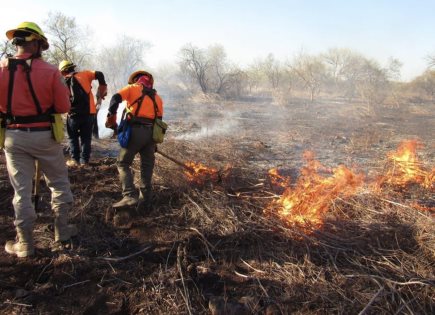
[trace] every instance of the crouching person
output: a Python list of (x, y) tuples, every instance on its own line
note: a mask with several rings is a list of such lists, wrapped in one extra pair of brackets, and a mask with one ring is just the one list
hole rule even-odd
[[(126, 99), (126, 109), (129, 114), (129, 123), (131, 126), (131, 135), (127, 147), (121, 149), (117, 160), (117, 164), (122, 190), (123, 199), (112, 205), (117, 208), (137, 205), (138, 212), (145, 212), (150, 210), (152, 206), (152, 178), (155, 159), (156, 144), (153, 140), (153, 125), (155, 117), (162, 118), (163, 114), (163, 103), (161, 98), (153, 88), (154, 79), (152, 75), (145, 71), (136, 71), (130, 75), (127, 85), (112, 96), (110, 103), (108, 116), (106, 122), (106, 128), (117, 129), (116, 115), (119, 104)], [(134, 180), (131, 168), (132, 163), (137, 153), (139, 152), (141, 161), (140, 166), (141, 174), (140, 178), (139, 197), (134, 184)]]
[(4, 148), (8, 173), (14, 192), (13, 204), (15, 215), (14, 224), (16, 228), (17, 236), (16, 241), (8, 241), (5, 246), (6, 253), (20, 257), (26, 257), (34, 254), (34, 248), (33, 231), (36, 215), (32, 202), (32, 180), (35, 169), (35, 161), (38, 161), (40, 167), (45, 176), (46, 182), (51, 191), (51, 204), (54, 215), (55, 242), (52, 250), (62, 249), (64, 244), (77, 234), (77, 227), (68, 224), (68, 213), (71, 208), (73, 199), (62, 149), (62, 145), (53, 138), (51, 127), (52, 113), (67, 113), (70, 108), (68, 89), (58, 69), (41, 59), (41, 52), (49, 47), (47, 39), (37, 24), (30, 22), (23, 22), (15, 29), (7, 31), (6, 35), (18, 49), (14, 57), (2, 60), (0, 64), (0, 110), (4, 123), (5, 133)]

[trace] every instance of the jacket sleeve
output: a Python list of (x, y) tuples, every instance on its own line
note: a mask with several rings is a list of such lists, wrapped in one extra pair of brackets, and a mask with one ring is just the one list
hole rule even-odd
[(100, 86), (101, 85), (107, 85), (106, 81), (105, 80), (104, 74), (103, 73), (99, 71), (95, 71), (95, 79), (98, 80)]
[(120, 94), (118, 93), (117, 93), (113, 95), (110, 101), (109, 109), (108, 110), (110, 115), (116, 114), (120, 103), (122, 102), (122, 98)]

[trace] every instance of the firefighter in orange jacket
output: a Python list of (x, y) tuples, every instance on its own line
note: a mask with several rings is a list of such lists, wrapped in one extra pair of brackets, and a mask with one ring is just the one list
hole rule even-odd
[(17, 241), (7, 241), (5, 248), (7, 253), (21, 257), (34, 255), (33, 229), (36, 216), (32, 201), (32, 178), (35, 171), (35, 161), (38, 161), (40, 168), (44, 174), (47, 184), (51, 191), (51, 205), (55, 218), (54, 222), (55, 240), (53, 250), (62, 249), (64, 241), (69, 241), (71, 237), (77, 234), (77, 227), (67, 224), (68, 218), (68, 212), (71, 208), (73, 199), (62, 149), (62, 145), (53, 138), (51, 127), (51, 113), (65, 113), (69, 111), (70, 107), (67, 88), (64, 80), (56, 67), (54, 67), (41, 59), (41, 52), (48, 49), (49, 45), (46, 37), (38, 25), (32, 22), (23, 22), (16, 28), (6, 32), (6, 36), (17, 48), (17, 52), (14, 57), (0, 60), (0, 111), (2, 118), (2, 128), (5, 128), (4, 148), (8, 172), (11, 184), (15, 191), (13, 201), (15, 216), (14, 224), (17, 232)]
[[(152, 137), (153, 123), (156, 116), (161, 119), (163, 115), (163, 102), (161, 98), (153, 88), (154, 80), (152, 75), (145, 71), (136, 71), (130, 75), (127, 85), (112, 96), (109, 107), (109, 111), (106, 122), (106, 127), (114, 129), (117, 128), (116, 115), (119, 104), (125, 99), (127, 103), (126, 108), (133, 116), (130, 121), (132, 128), (132, 133), (127, 148), (121, 148), (118, 158), (117, 163), (122, 190), (123, 199), (112, 206), (115, 207), (120, 207), (137, 205), (139, 210), (145, 211), (150, 210), (152, 198), (152, 188), (151, 183), (155, 159), (155, 152), (156, 146)], [(141, 180), (139, 190), (139, 200), (137, 197), (137, 191), (134, 185), (133, 176), (131, 170), (131, 165), (137, 152), (140, 154), (141, 162)]]
[(86, 165), (90, 162), (92, 135), (98, 109), (96, 105), (92, 91), (92, 80), (98, 80), (99, 84), (97, 94), (97, 102), (98, 106), (107, 94), (107, 86), (103, 73), (99, 71), (83, 70), (85, 71), (75, 72), (76, 65), (68, 60), (63, 60), (59, 65), (59, 69), (65, 78), (70, 91), (71, 109), (67, 117), (67, 131), (69, 139), (71, 160), (67, 161), (68, 166)]

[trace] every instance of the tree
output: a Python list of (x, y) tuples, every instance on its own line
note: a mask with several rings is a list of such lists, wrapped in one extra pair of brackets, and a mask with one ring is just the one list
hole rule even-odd
[(11, 41), (6, 40), (1, 43), (0, 44), (0, 59), (2, 59), (4, 57), (11, 56), (14, 54), (15, 50), (14, 46), (11, 43)]
[(377, 62), (373, 60), (365, 59), (359, 66), (355, 83), (356, 88), (362, 100), (366, 103), (368, 113), (373, 112), (375, 104), (376, 105), (382, 104), (387, 95), (389, 90), (389, 86), (388, 75), (386, 69), (381, 68)]
[(54, 64), (58, 64), (64, 59), (72, 61), (76, 64), (84, 67), (88, 65), (92, 52), (89, 45), (88, 45), (89, 31), (77, 25), (74, 17), (69, 17), (60, 12), (49, 12), (48, 18), (45, 22), (46, 32), (49, 38), (50, 49), (46, 53), (47, 61)]
[(322, 62), (321, 57), (317, 56), (313, 56), (303, 53), (302, 53), (297, 56), (289, 66), (291, 70), (295, 72), (295, 73), (304, 84), (304, 88), (308, 89), (310, 96), (310, 100), (314, 101), (315, 97), (320, 93), (321, 87), (327, 76), (325, 70), (325, 66)]
[(205, 93), (209, 92), (209, 85), (207, 73), (209, 71), (210, 65), (203, 50), (190, 44), (187, 44), (183, 47), (182, 47), (179, 54), (181, 59), (180, 64), (180, 69), (182, 73), (186, 73), (188, 78), (196, 82), (199, 86), (202, 92)]
[(283, 69), (279, 60), (275, 59), (274, 55), (273, 54), (269, 54), (265, 59), (265, 60), (260, 63), (260, 67), (268, 79), (269, 82), (273, 89), (275, 89), (279, 87), (283, 74)]
[(423, 73), (423, 74), (419, 76), (411, 82), (411, 86), (415, 88), (414, 89), (422, 91), (428, 96), (431, 101), (435, 101), (435, 70), (428, 70)]
[(190, 44), (187, 44), (181, 48), (179, 55), (181, 60), (179, 64), (181, 73), (188, 74), (183, 76), (187, 79), (186, 83), (189, 84), (195, 83), (203, 93), (215, 93), (222, 96), (227, 96), (234, 93), (229, 91), (232, 87), (235, 77), (241, 79), (245, 77), (241, 75), (240, 70), (229, 62), (224, 47), (221, 45), (217, 44), (210, 46), (206, 49), (201, 49)]
[(108, 83), (115, 91), (121, 88), (127, 84), (130, 74), (145, 67), (145, 55), (147, 51), (151, 46), (149, 42), (131, 37), (126, 35), (118, 36), (118, 39), (114, 45), (102, 48), (96, 60), (96, 65), (100, 71), (104, 73)]
[(432, 69), (435, 68), (435, 54), (431, 54), (433, 55), (429, 55), (426, 57), (427, 63), (427, 65), (428, 69)]

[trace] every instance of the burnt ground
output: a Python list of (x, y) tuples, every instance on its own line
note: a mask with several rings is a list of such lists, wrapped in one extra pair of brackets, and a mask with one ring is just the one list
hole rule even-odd
[[(368, 188), (351, 198), (339, 198), (332, 203), (323, 228), (310, 233), (286, 225), (277, 218), (263, 212), (277, 195), (267, 178), (268, 169), (278, 167), (281, 173), (296, 179), (303, 164), (302, 153), (311, 149), (321, 163), (329, 167), (344, 164), (366, 174), (367, 183), (381, 174), (387, 166), (386, 155), (404, 139), (418, 139), (424, 146), (419, 151), (419, 157), (426, 169), (434, 168), (435, 144), (433, 137), (435, 129), (434, 104), (409, 104), (398, 107), (382, 107), (368, 115), (362, 106), (339, 101), (327, 100), (312, 103), (296, 102), (282, 107), (264, 99), (248, 99), (239, 103), (212, 100), (181, 101), (169, 100), (167, 114), (170, 127), (166, 141), (158, 148), (180, 161), (197, 161), (219, 170), (219, 177), (199, 183), (189, 183), (180, 166), (157, 154), (154, 182), (154, 209), (147, 213), (138, 213), (133, 209), (113, 210), (111, 204), (121, 198), (116, 166), (117, 143), (111, 139), (94, 140), (93, 159), (90, 168), (70, 169), (70, 179), (75, 199), (71, 219), (79, 228), (79, 236), (73, 240), (73, 249), (55, 255), (49, 250), (53, 237), (49, 192), (42, 181), (40, 207), (35, 229), (36, 253), (34, 258), (20, 259), (9, 256), (0, 247), (0, 312), (6, 314), (356, 314), (434, 314), (434, 275), (435, 251), (433, 212), (434, 190), (411, 184), (405, 187), (388, 187), (380, 194), (372, 193)], [(14, 238), (12, 198), (13, 192), (8, 181), (3, 152), (0, 156), (0, 244)], [(139, 169), (136, 161), (134, 167), (136, 175)]]

